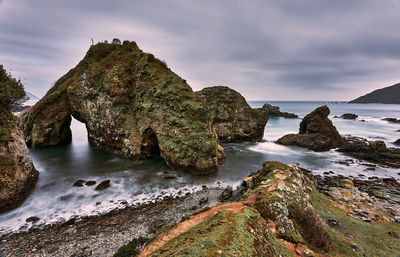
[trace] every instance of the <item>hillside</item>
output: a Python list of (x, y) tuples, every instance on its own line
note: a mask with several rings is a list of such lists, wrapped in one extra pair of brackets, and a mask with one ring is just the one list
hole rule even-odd
[(400, 104), (400, 83), (398, 83), (398, 84), (380, 89), (374, 91), (351, 101), (348, 103), (372, 103), (393, 104)]

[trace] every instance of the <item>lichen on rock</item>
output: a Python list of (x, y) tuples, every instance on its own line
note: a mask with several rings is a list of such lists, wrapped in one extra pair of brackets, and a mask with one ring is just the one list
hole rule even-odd
[(38, 176), (38, 172), (35, 168), (24, 140), (22, 131), (19, 127), (18, 120), (11, 112), (9, 109), (0, 104), (0, 126), (2, 131), (7, 131), (7, 141), (0, 141), (0, 213), (4, 212), (17, 207), (22, 204), (31, 191), (34, 189)]
[(157, 59), (151, 54), (142, 52), (134, 42), (124, 41), (122, 45), (102, 43), (91, 46), (83, 60), (74, 68), (56, 82), (43, 99), (25, 113), (21, 119), (27, 143), (35, 147), (61, 144), (71, 141), (70, 122), (72, 116), (86, 125), (89, 141), (93, 145), (117, 155), (130, 158), (143, 158), (160, 153), (167, 163), (174, 167), (186, 170), (196, 174), (207, 174), (215, 171), (216, 167), (226, 161), (223, 149), (218, 144), (217, 135), (214, 130), (210, 114), (201, 98), (196, 95), (185, 81), (169, 69), (165, 63)]
[(263, 138), (265, 126), (268, 120), (268, 113), (261, 109), (254, 109), (250, 107), (243, 96), (238, 92), (226, 86), (217, 86), (213, 87), (207, 87), (195, 93), (203, 98), (211, 112), (213, 117), (214, 126), (219, 138), (220, 142), (260, 141)]

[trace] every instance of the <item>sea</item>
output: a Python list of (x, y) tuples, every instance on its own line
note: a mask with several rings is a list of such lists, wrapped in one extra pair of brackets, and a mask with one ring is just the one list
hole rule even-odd
[[(297, 133), (301, 119), (275, 118), (271, 117), (266, 125), (263, 141), (258, 143), (237, 143), (223, 144), (227, 158), (226, 164), (220, 167), (217, 173), (206, 176), (195, 176), (169, 168), (161, 157), (149, 160), (126, 160), (98, 150), (88, 144), (85, 125), (73, 119), (71, 126), (73, 136), (72, 143), (67, 145), (30, 150), (35, 167), (40, 173), (38, 182), (34, 191), (20, 207), (0, 215), (0, 235), (29, 229), (32, 225), (25, 220), (33, 215), (41, 219), (34, 225), (39, 227), (56, 222), (61, 222), (74, 218), (78, 220), (85, 216), (98, 215), (112, 210), (156, 201), (164, 196), (198, 191), (205, 185), (210, 188), (223, 188), (230, 186), (236, 189), (242, 182), (243, 178), (258, 170), (265, 161), (272, 160), (295, 164), (321, 175), (330, 171), (350, 177), (364, 179), (373, 176), (400, 179), (400, 170), (377, 165), (375, 171), (367, 170), (366, 162), (353, 159), (334, 150), (318, 153), (297, 146), (284, 146), (274, 143), (278, 138), (289, 133)], [(281, 111), (293, 113), (303, 117), (319, 106), (326, 105), (331, 109), (330, 118), (343, 136), (358, 136), (373, 140), (382, 140), (390, 147), (395, 147), (393, 142), (400, 138), (400, 125), (381, 120), (386, 117), (400, 118), (400, 105), (376, 104), (350, 104), (342, 102), (322, 101), (248, 101), (251, 107), (260, 107), (265, 103), (280, 106)], [(110, 187), (102, 192), (94, 190), (95, 186), (73, 187), (74, 182), (80, 179), (99, 182), (110, 179)], [(353, 113), (359, 116), (357, 120), (343, 120), (332, 116)], [(175, 174), (178, 179), (163, 179), (164, 173)]]

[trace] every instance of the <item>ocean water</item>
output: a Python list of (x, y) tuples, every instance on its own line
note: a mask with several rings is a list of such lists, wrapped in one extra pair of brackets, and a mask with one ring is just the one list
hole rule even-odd
[[(132, 205), (154, 201), (162, 196), (197, 191), (204, 185), (211, 187), (239, 186), (243, 178), (253, 172), (257, 171), (264, 161), (275, 160), (297, 164), (318, 174), (328, 171), (353, 177), (366, 178), (371, 176), (392, 177), (400, 181), (399, 169), (394, 169), (378, 166), (375, 171), (368, 171), (362, 162), (334, 151), (318, 153), (299, 147), (278, 145), (273, 141), (288, 133), (297, 133), (300, 119), (270, 118), (265, 129), (264, 141), (259, 143), (223, 144), (227, 158), (227, 163), (219, 169), (216, 174), (200, 177), (173, 170), (167, 166), (161, 158), (139, 161), (121, 159), (95, 149), (88, 144), (85, 125), (75, 120), (72, 123), (73, 141), (69, 145), (30, 150), (35, 166), (40, 172), (38, 185), (21, 207), (0, 215), (0, 235), (12, 231), (28, 229), (32, 224), (24, 222), (28, 217), (37, 216), (41, 220), (35, 225), (40, 226), (54, 222), (103, 213), (116, 208), (124, 208), (126, 203)], [(384, 140), (389, 147), (400, 136), (400, 125), (382, 121), (381, 117), (393, 117), (400, 118), (400, 105), (364, 104), (353, 104), (326, 102), (278, 102), (268, 101), (268, 103), (280, 106), (282, 111), (295, 113), (302, 117), (319, 106), (326, 104), (331, 110), (330, 118), (341, 134), (365, 137), (371, 140)], [(73, 183), (78, 179), (93, 180), (99, 183), (104, 180), (111, 180), (110, 188), (103, 191), (94, 191), (95, 186), (73, 187)], [(333, 115), (340, 115), (348, 112), (358, 114), (359, 118), (355, 121), (351, 120), (333, 119)], [(248, 103), (253, 107), (261, 107), (266, 101), (253, 101)], [(163, 179), (164, 173), (175, 174), (178, 179)], [(347, 164), (342, 163), (347, 159)]]

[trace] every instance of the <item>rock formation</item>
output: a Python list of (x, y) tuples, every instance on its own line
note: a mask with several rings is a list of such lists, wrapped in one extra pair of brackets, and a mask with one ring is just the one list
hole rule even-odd
[(386, 144), (382, 141), (369, 141), (363, 138), (357, 137), (346, 137), (346, 144), (341, 145), (337, 150), (338, 151), (359, 159), (365, 160), (376, 163), (385, 165), (396, 168), (400, 168), (400, 149), (396, 148), (387, 148)]
[(169, 69), (165, 63), (157, 59), (153, 55), (142, 52), (134, 42), (125, 41), (122, 45), (116, 44), (101, 43), (91, 46), (85, 57), (77, 66), (61, 77), (40, 101), (24, 113), (21, 119), (26, 142), (34, 147), (57, 145), (70, 142), (71, 138), (70, 121), (72, 116), (86, 125), (89, 141), (94, 146), (120, 156), (131, 158), (144, 158), (154, 154), (161, 154), (169, 165), (198, 174), (214, 172), (216, 167), (225, 161), (223, 150), (218, 144), (217, 135), (214, 131), (210, 115), (203, 101), (196, 95), (185, 81)]
[(279, 106), (274, 106), (266, 103), (266, 104), (263, 105), (261, 109), (265, 110), (268, 113), (269, 117), (277, 117), (294, 118), (299, 118), (296, 114), (285, 112), (281, 112)]
[(330, 112), (329, 108), (326, 106), (321, 106), (316, 109), (305, 117), (303, 119), (300, 124), (299, 134), (288, 134), (277, 140), (277, 143), (285, 145), (295, 145), (308, 148), (314, 151), (326, 151), (345, 143), (344, 139), (341, 136), (335, 127), (329, 119), (328, 116)]
[(234, 90), (224, 86), (217, 86), (213, 87), (209, 87), (195, 93), (198, 95), (205, 101), (213, 116), (214, 126), (219, 138), (220, 142), (260, 141), (263, 138), (265, 126), (268, 120), (268, 116), (265, 111), (258, 109), (254, 109), (249, 106), (244, 97)]
[[(240, 197), (234, 202), (229, 203), (198, 211), (178, 224), (169, 227), (146, 243), (146, 239), (134, 239), (124, 250), (130, 249), (132, 254), (138, 257), (150, 256), (287, 256), (394, 256), (400, 251), (400, 246), (395, 238), (400, 232), (400, 226), (392, 221), (394, 214), (377, 206), (371, 208), (367, 203), (373, 200), (365, 193), (361, 192), (356, 188), (336, 188), (328, 193), (341, 198), (321, 195), (317, 190), (313, 183), (307, 176), (304, 170), (292, 164), (285, 164), (277, 162), (265, 162), (262, 168), (256, 174), (244, 179), (244, 188)], [(367, 222), (362, 221), (356, 213), (364, 210), (369, 211), (374, 219)], [(128, 256), (127, 252), (120, 251), (114, 256)], [(345, 196), (348, 201), (342, 201)]]
[(2, 65), (0, 65), (0, 213), (4, 212), (17, 207), (22, 204), (34, 187), (38, 178), (38, 172), (34, 167), (27, 147), (24, 140), (22, 132), (19, 126), (18, 119), (12, 114), (11, 110), (12, 106), (20, 104), (25, 96), (25, 92), (22, 83), (14, 78), (10, 74), (6, 72)]
[(374, 91), (358, 98), (351, 101), (349, 102), (352, 103), (372, 103), (393, 104), (400, 104), (400, 83), (398, 83), (398, 84), (380, 89)]
[(394, 142), (392, 143), (399, 146), (400, 146), (400, 139), (398, 139)]
[[(11, 112), (10, 107), (2, 102), (0, 105), (0, 213), (4, 212), (17, 207), (22, 204), (25, 199), (34, 188), (38, 177), (38, 172), (35, 168), (24, 140), (22, 131), (19, 127), (18, 120)], [(5, 88), (5, 85), (0, 80), (0, 86)]]
[(340, 116), (334, 116), (334, 118), (340, 118), (345, 119), (354, 120), (358, 118), (358, 115), (350, 113), (346, 113)]

